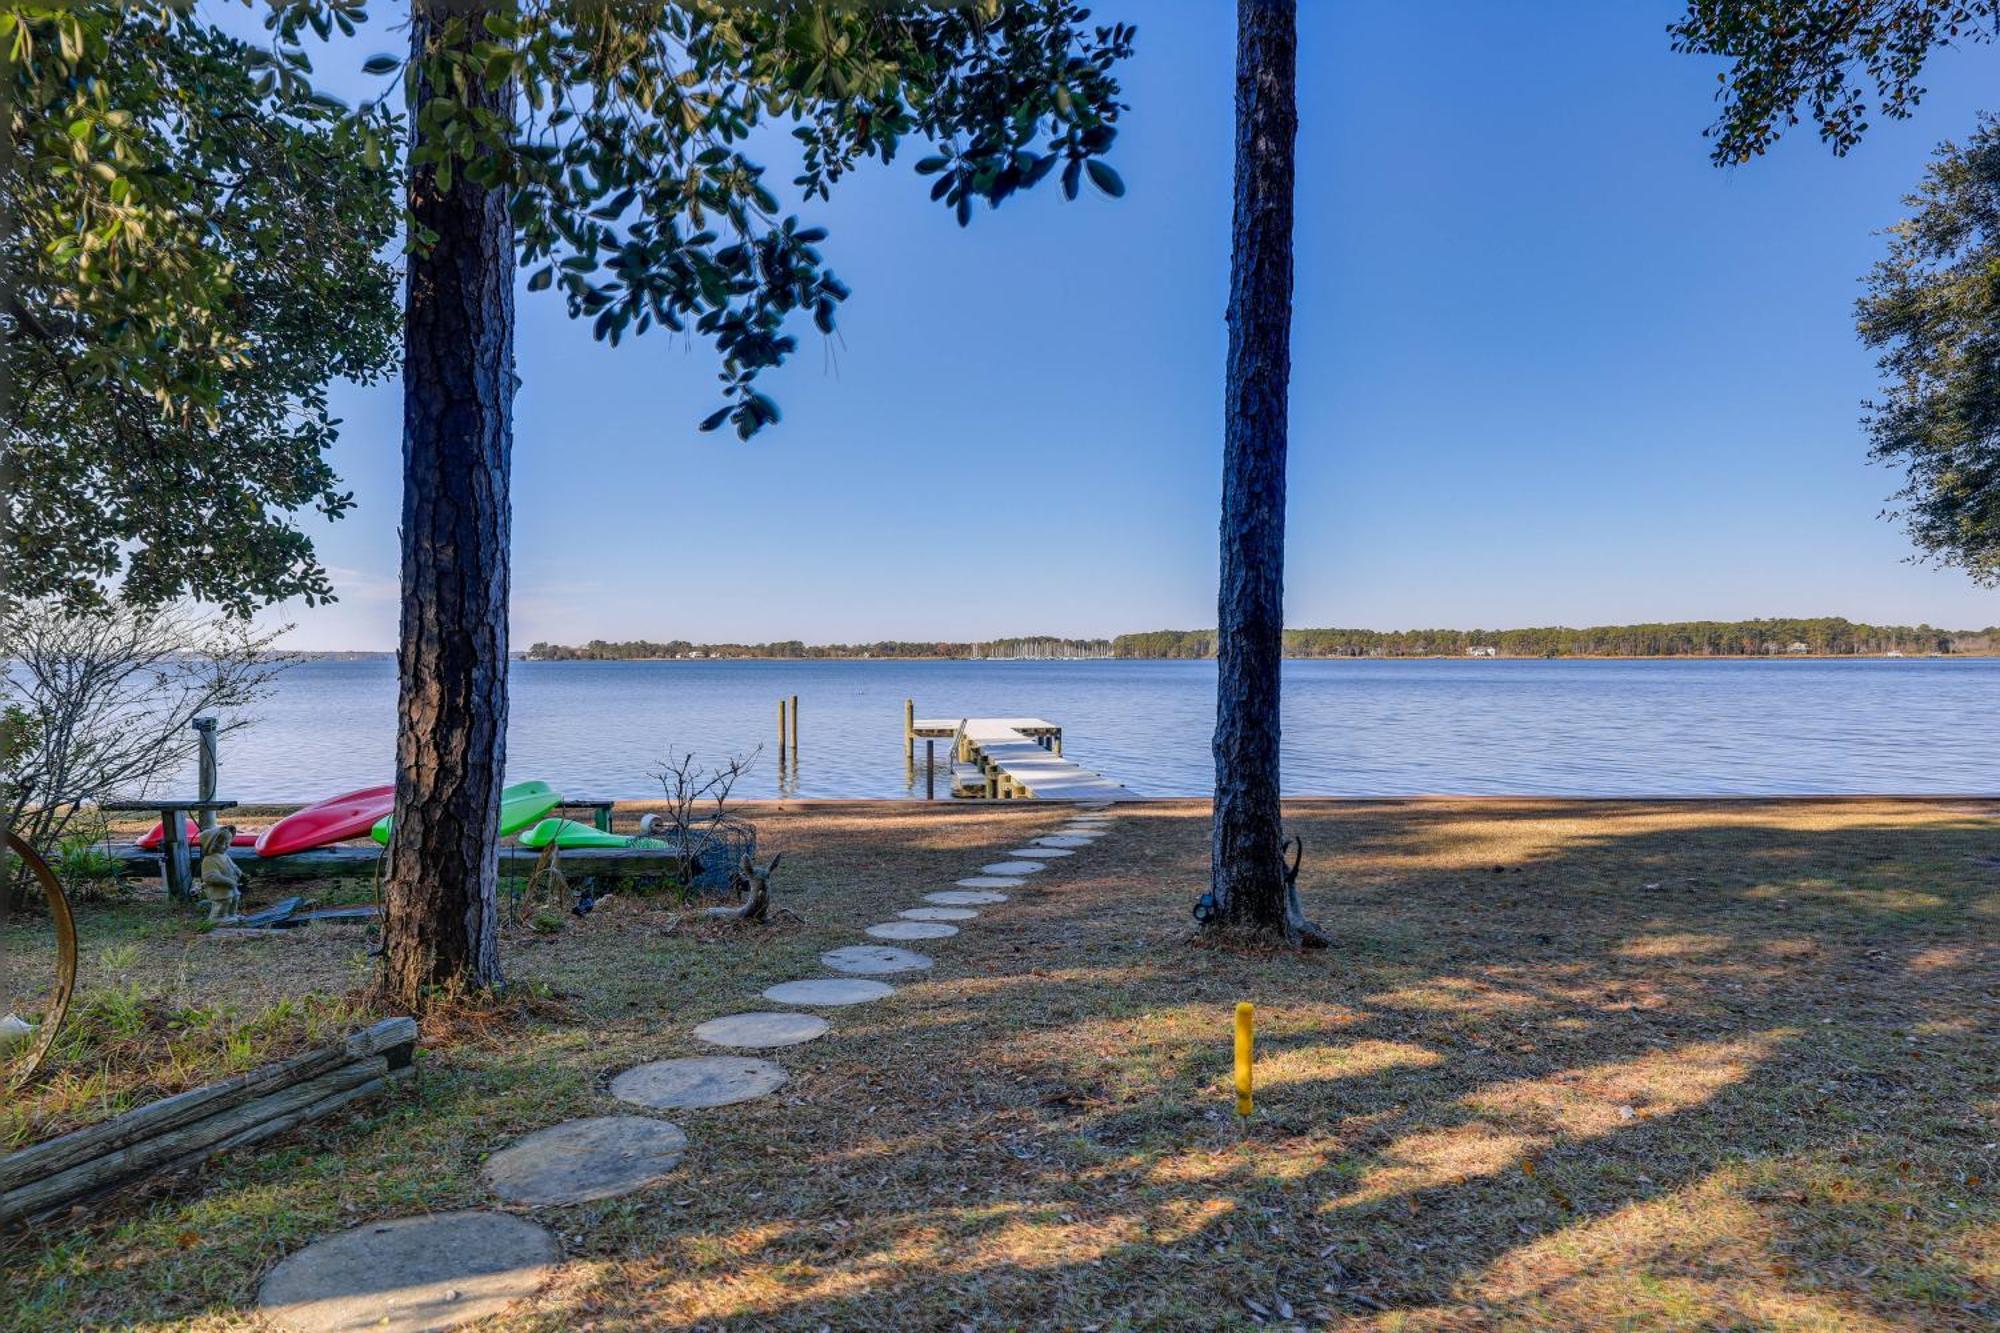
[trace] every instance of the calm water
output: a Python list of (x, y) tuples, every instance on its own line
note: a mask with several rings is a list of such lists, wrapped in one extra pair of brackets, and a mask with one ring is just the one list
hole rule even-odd
[[(2000, 793), (2000, 659), (1835, 661), (1300, 661), (1286, 664), (1284, 787), (1291, 794), (1563, 794)], [(548, 779), (575, 796), (642, 797), (659, 792), (653, 774), (670, 748), (716, 757), (766, 747), (740, 792), (756, 798), (780, 791), (774, 751), (776, 700), (801, 696), (801, 757), (783, 790), (803, 796), (908, 796), (902, 746), (902, 700), (914, 697), (920, 716), (1041, 715), (1065, 726), (1066, 754), (1147, 795), (1204, 795), (1212, 779), (1213, 662), (1080, 661), (1076, 662), (794, 662), (516, 663), (512, 670), (511, 777)], [(388, 660), (304, 662), (288, 670), (249, 728), (223, 738), (223, 794), (242, 800), (303, 801), (392, 778), (395, 670)]]

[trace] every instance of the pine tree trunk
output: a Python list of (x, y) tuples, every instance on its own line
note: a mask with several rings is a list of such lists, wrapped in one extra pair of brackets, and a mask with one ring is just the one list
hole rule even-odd
[(1291, 318), (1295, 111), (1295, 0), (1238, 0), (1236, 148), (1218, 627), (1218, 703), (1214, 750), (1216, 777), (1212, 835), (1213, 923), (1235, 930), (1289, 935), (1279, 792), (1284, 533)]
[[(434, 244), (414, 250), (409, 259), (404, 362), (404, 484), (396, 810), (385, 895), (385, 992), (404, 1006), (420, 1007), (433, 989), (476, 988), (497, 984), (497, 831), (508, 713), (507, 680), (514, 247), (503, 191), (474, 184), (457, 171), (445, 190), (427, 166), (413, 169), (408, 186), (413, 225), (435, 234)], [(440, 40), (451, 13), (470, 15), (463, 43), (479, 35), (478, 5), (449, 0), (419, 0), (411, 7), (413, 59)], [(512, 115), (512, 88), (474, 88), (465, 101)], [(421, 81), (410, 106), (413, 127), (433, 92)]]

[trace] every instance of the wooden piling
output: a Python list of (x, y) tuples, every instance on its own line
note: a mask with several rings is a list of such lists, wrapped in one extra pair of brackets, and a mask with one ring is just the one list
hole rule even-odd
[(927, 800), (935, 800), (935, 739), (926, 739), (926, 784)]
[(787, 702), (782, 696), (777, 705), (778, 738), (777, 743), (777, 761), (781, 768), (785, 765), (787, 754)]
[(905, 705), (905, 729), (906, 761), (913, 764), (915, 735), (914, 722), (914, 701), (906, 698)]
[[(205, 802), (215, 800), (218, 781), (217, 725), (215, 716), (193, 718), (191, 725), (197, 734), (198, 746), (198, 799)], [(216, 817), (214, 810), (205, 809), (197, 812), (198, 827), (205, 830), (215, 827)]]
[(799, 750), (799, 696), (793, 694), (790, 698), (790, 735), (792, 752), (795, 760)]

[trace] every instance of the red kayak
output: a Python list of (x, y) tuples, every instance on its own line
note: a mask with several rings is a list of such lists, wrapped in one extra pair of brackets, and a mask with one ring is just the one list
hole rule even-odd
[(375, 822), (393, 813), (395, 788), (392, 784), (354, 791), (313, 804), (282, 819), (254, 840), (260, 857), (277, 857), (368, 836)]
[[(136, 846), (141, 850), (150, 851), (158, 850), (164, 843), (165, 835), (164, 824), (156, 823), (153, 829), (137, 840)], [(254, 846), (260, 836), (253, 832), (238, 832), (233, 839), (232, 846)], [(185, 823), (186, 837), (190, 847), (198, 845), (199, 829), (196, 822), (191, 819)]]

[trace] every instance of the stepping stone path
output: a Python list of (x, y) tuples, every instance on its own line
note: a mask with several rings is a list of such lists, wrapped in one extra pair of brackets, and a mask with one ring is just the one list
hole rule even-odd
[[(561, 1256), (555, 1236), (524, 1219), (497, 1212), (469, 1211), (368, 1224), (312, 1244), (278, 1264), (260, 1287), (259, 1304), (275, 1322), (303, 1333), (365, 1328), (411, 1333), (492, 1318), (540, 1288)], [(687, 1146), (686, 1134), (675, 1124), (650, 1117), (620, 1115), (567, 1121), (528, 1135), (488, 1159), (483, 1174), (494, 1192), (509, 1203), (532, 1206), (570, 1204), (614, 1197), (657, 1183), (677, 1166)], [(924, 895), (929, 904), (865, 929), (875, 939), (947, 938), (960, 932), (952, 922), (977, 918), (975, 907), (1003, 903), (1024, 878), (1108, 833), (1110, 816), (1082, 812), (1108, 810), (1110, 801), (1079, 803), (1067, 824), (947, 890)], [(619, 1100), (656, 1110), (721, 1107), (767, 1095), (787, 1083), (788, 1073), (772, 1061), (742, 1056), (707, 1056), (652, 1062), (621, 1072), (608, 1089)], [(762, 994), (773, 1003), (834, 1007), (870, 1002), (895, 994), (894, 986), (857, 977), (929, 969), (934, 961), (923, 954), (884, 945), (855, 945), (822, 953), (820, 963), (846, 977), (802, 979), (773, 985)], [(831, 1030), (825, 1017), (798, 1012), (760, 1012), (721, 1017), (695, 1027), (693, 1036), (716, 1045), (768, 1049), (805, 1043)]]
[(529, 1205), (573, 1204), (625, 1194), (660, 1181), (677, 1165), (688, 1142), (679, 1126), (652, 1117), (612, 1116), (567, 1121), (533, 1133), (489, 1158), (483, 1173), (490, 1187), (506, 1202)]
[(958, 935), (958, 926), (937, 922), (901, 920), (866, 927), (865, 933), (874, 938), (898, 940), (935, 939)]
[(693, 1034), (696, 1038), (713, 1044), (741, 1048), (770, 1048), (801, 1044), (825, 1034), (830, 1026), (827, 1020), (815, 1015), (786, 1012), (763, 1012), (732, 1015), (711, 1020), (696, 1027)]
[(822, 978), (788, 982), (773, 986), (762, 992), (763, 997), (774, 1002), (810, 1006), (844, 1006), (879, 1000), (895, 993), (895, 988), (883, 982), (845, 978)]
[(620, 1100), (654, 1109), (712, 1108), (748, 1100), (773, 1092), (789, 1079), (785, 1069), (767, 1060), (737, 1056), (705, 1056), (662, 1061), (642, 1065), (619, 1074), (609, 1085), (611, 1095)]
[(522, 1218), (494, 1211), (464, 1211), (370, 1223), (313, 1243), (283, 1260), (264, 1278), (257, 1302), (270, 1321), (298, 1333), (328, 1333), (358, 1329), (405, 1333), (446, 1328), (499, 1315), (515, 1302), (535, 1294), (562, 1256), (556, 1238), (546, 1229)]
[[(840, 972), (864, 975), (884, 974), (927, 969), (933, 965), (933, 959), (913, 951), (878, 945), (857, 945), (836, 949), (821, 955), (820, 960), (823, 965)], [(1004, 895), (992, 895), (990, 900), (982, 897), (981, 901), (1004, 900)], [(938, 895), (929, 895), (934, 901)]]

